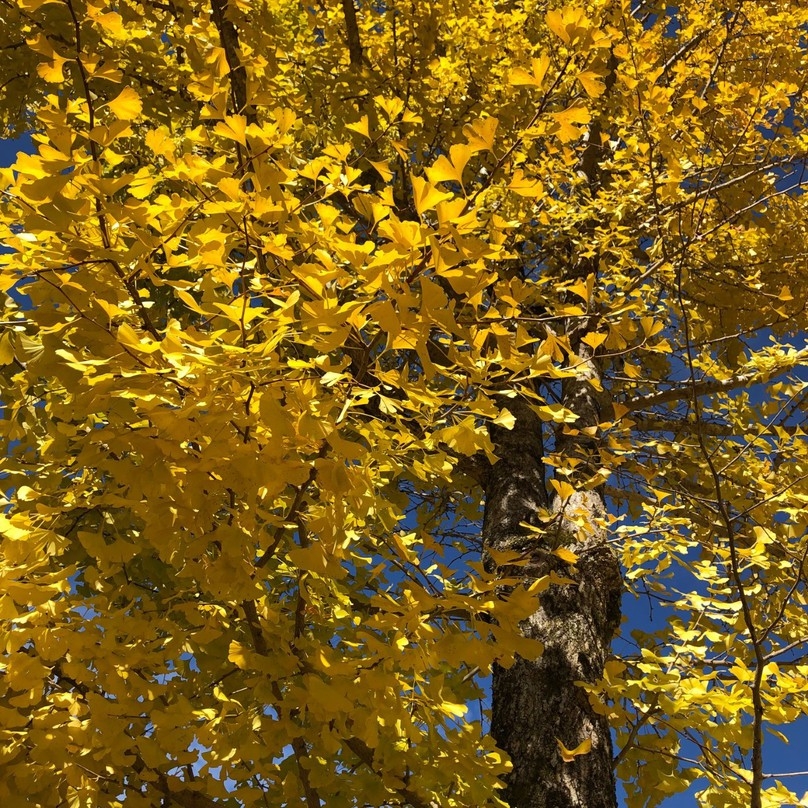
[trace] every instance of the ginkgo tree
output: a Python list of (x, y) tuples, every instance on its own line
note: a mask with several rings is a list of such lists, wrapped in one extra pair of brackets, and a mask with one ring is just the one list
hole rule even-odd
[[(620, 781), (629, 807), (652, 806), (693, 786), (701, 806), (803, 805), (765, 749), (808, 709), (806, 357), (808, 274), (805, 180), (808, 7), (783, 0), (594, 0), (580, 7), (548, 0), (317, 0), (0, 0), (0, 113), (7, 137), (29, 135), (33, 144), (0, 173), (1, 437), (5, 499), (0, 524), (0, 795), (4, 807), (231, 806), (614, 808)], [(660, 615), (649, 628), (621, 617), (621, 604), (642, 598)]]

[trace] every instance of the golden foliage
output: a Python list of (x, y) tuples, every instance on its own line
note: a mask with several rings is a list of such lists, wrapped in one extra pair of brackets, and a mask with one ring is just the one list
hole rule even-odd
[[(593, 698), (612, 719), (630, 806), (652, 805), (703, 777), (701, 805), (793, 805), (799, 798), (777, 779), (762, 781), (761, 732), (808, 713), (806, 590), (808, 474), (804, 425), (806, 300), (805, 94), (807, 9), (785, 0), (677, 3), (596, 0), (581, 8), (523, 0), (358, 3), (355, 17), (361, 52), (350, 52), (342, 3), (3, 0), (0, 16), (0, 115), (8, 133), (31, 132), (34, 146), (0, 174), (0, 286), (5, 304), (0, 375), (5, 506), (0, 522), (0, 800), (4, 806), (155, 806), (168, 795), (177, 805), (500, 805), (495, 786), (508, 767), (472, 710), (492, 664), (539, 653), (518, 631), (548, 581), (505, 594), (478, 563), (481, 490), (454, 468), (462, 457), (492, 454), (487, 424), (513, 425), (509, 396), (527, 395), (550, 435), (599, 441), (598, 470), (563, 452), (548, 458), (557, 495), (606, 485), (611, 539), (622, 555), (630, 596), (660, 600), (665, 625), (626, 632)], [(599, 357), (605, 405), (600, 424), (576, 431), (577, 414), (557, 404), (559, 386), (581, 374), (575, 342)]]

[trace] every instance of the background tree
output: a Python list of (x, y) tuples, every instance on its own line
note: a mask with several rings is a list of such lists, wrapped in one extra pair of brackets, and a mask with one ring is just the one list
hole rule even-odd
[[(6, 510), (0, 521), (2, 668), (0, 687), (0, 795), (4, 806), (513, 806), (615, 806), (613, 763), (631, 806), (653, 805), (701, 778), (700, 805), (790, 806), (799, 800), (764, 764), (763, 737), (808, 711), (805, 384), (806, 264), (804, 195), (808, 10), (784, 0), (662, 3), (597, 0), (582, 8), (528, 0), (359, 3), (0, 0), (0, 110), (8, 134), (31, 133), (35, 147), (2, 174), (4, 332), (0, 344)], [(611, 655), (624, 590), (664, 611), (659, 631), (624, 628)], [(493, 672), (492, 730), (474, 703), (485, 700), (488, 672)]]

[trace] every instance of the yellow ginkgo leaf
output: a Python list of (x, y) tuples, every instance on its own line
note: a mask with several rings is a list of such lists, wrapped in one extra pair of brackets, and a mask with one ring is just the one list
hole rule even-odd
[(370, 139), (368, 115), (363, 115), (358, 122), (350, 123), (346, 123), (346, 128), (356, 132), (368, 139)]
[(60, 83), (64, 81), (64, 76), (63, 69), (64, 65), (68, 60), (64, 58), (55, 52), (52, 52), (52, 61), (40, 63), (37, 67), (37, 74), (49, 83)]
[(450, 147), (450, 156), (441, 155), (435, 162), (432, 167), (428, 168), (426, 173), (432, 183), (445, 182), (455, 182), (462, 185), (463, 181), (462, 176), (465, 167), (474, 150), (467, 144), (455, 144)]
[(569, 142), (580, 137), (582, 133), (578, 124), (585, 124), (589, 122), (591, 118), (589, 111), (585, 107), (579, 106), (573, 106), (561, 112), (552, 114), (553, 119), (555, 120), (556, 126), (550, 130), (551, 134), (555, 134), (563, 143)]
[(559, 547), (552, 551), (557, 557), (570, 564), (576, 564), (579, 558), (577, 554), (565, 547)]
[(513, 429), (516, 423), (516, 417), (507, 409), (503, 409), (498, 416), (494, 419), (492, 423), (502, 426), (506, 429), (511, 430)]
[(427, 211), (434, 208), (439, 203), (452, 198), (451, 194), (440, 191), (421, 177), (412, 174), (412, 183), (415, 206), (418, 213), (422, 214)]
[(547, 24), (551, 31), (568, 44), (575, 43), (587, 30), (587, 22), (584, 9), (570, 6), (557, 10), (549, 10), (546, 16)]
[(14, 348), (10, 333), (5, 333), (0, 339), (0, 365), (4, 365), (12, 363), (15, 357)]
[(510, 182), (508, 187), (517, 194), (524, 197), (533, 198), (543, 197), (545, 193), (544, 184), (536, 178), (527, 176), (522, 169), (516, 169)]
[(125, 87), (116, 98), (109, 102), (107, 106), (118, 119), (125, 121), (131, 121), (136, 119), (140, 114), (142, 110), (142, 102), (136, 91), (130, 87)]
[(550, 65), (550, 57), (544, 52), (541, 57), (532, 59), (532, 70), (528, 71), (520, 67), (514, 69), (511, 73), (509, 78), (510, 84), (517, 86), (524, 85), (538, 87), (542, 86), (547, 72)]
[(557, 479), (551, 479), (549, 482), (563, 502), (566, 501), (576, 492), (572, 485), (565, 481)]
[(562, 759), (565, 763), (573, 762), (576, 757), (590, 752), (592, 747), (592, 741), (588, 737), (572, 750), (566, 748), (560, 740), (556, 739)]
[(385, 182), (389, 182), (393, 177), (393, 173), (390, 169), (388, 163), (385, 161), (377, 161), (367, 160), (379, 174)]
[(499, 122), (497, 118), (493, 117), (486, 118), (477, 120), (473, 123), (465, 126), (463, 132), (468, 141), (469, 146), (476, 152), (478, 151), (491, 150), (493, 147), (495, 135)]
[(601, 76), (592, 71), (585, 71), (578, 74), (578, 79), (588, 96), (594, 98), (602, 95), (606, 88)]
[(247, 122), (245, 116), (241, 115), (230, 115), (225, 117), (223, 121), (219, 121), (214, 128), (215, 133), (246, 146), (246, 130)]
[(596, 349), (606, 340), (608, 335), (603, 333), (591, 332), (582, 337), (581, 341), (593, 348)]

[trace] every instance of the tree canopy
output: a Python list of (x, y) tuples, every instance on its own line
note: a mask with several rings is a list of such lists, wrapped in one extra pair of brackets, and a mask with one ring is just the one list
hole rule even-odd
[[(592, 761), (614, 767), (630, 808), (651, 807), (699, 782), (699, 805), (763, 808), (800, 802), (763, 743), (808, 711), (808, 526), (806, 206), (808, 6), (783, 0), (594, 0), (578, 7), (550, 0), (143, 0), (0, 0), (0, 118), (7, 137), (30, 134), (33, 145), (0, 173), (0, 289), (4, 306), (0, 344), (0, 435), (5, 495), (0, 523), (0, 800), (5, 807), (416, 806), (571, 806)], [(579, 710), (567, 737), (547, 716), (541, 742), (501, 704), (490, 735), (489, 678), (502, 694), (556, 681), (559, 703)], [(523, 789), (544, 765), (568, 785), (564, 803)], [(618, 625), (620, 589), (629, 603), (644, 600), (657, 616), (650, 626)], [(549, 666), (591, 629), (599, 639), (559, 680)]]

